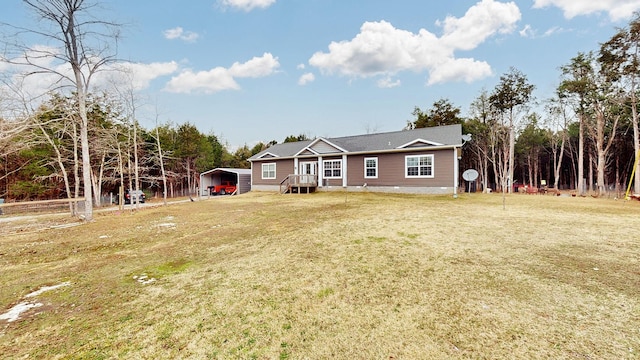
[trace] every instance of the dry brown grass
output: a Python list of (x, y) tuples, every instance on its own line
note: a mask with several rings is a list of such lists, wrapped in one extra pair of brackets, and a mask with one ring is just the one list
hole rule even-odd
[[(502, 358), (519, 359), (630, 359), (640, 357), (640, 203), (586, 198), (514, 195), (507, 198), (506, 212), (500, 195), (465, 195), (459, 197), (329, 193), (286, 195), (254, 193), (129, 212), (98, 214), (94, 223), (74, 227), (37, 230), (12, 231), (7, 223), (0, 223), (0, 231), (11, 233), (0, 238), (0, 314), (22, 300), (26, 294), (41, 287), (70, 281), (72, 285), (43, 293), (36, 298), (43, 306), (29, 310), (17, 322), (0, 322), (0, 353), (2, 358), (129, 358), (384, 359)], [(144, 285), (133, 278), (143, 275), (156, 280)]]

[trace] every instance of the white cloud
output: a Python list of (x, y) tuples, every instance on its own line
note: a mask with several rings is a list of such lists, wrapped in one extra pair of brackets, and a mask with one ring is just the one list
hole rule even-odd
[(296, 68), (300, 70), (304, 70), (305, 68), (305, 64), (302, 64), (302, 63), (298, 65), (297, 66)]
[[(15, 63), (23, 62), (25, 56), (31, 57), (38, 66), (47, 71), (34, 74), (32, 66), (3, 63), (2, 70), (5, 82), (0, 86), (0, 91), (7, 100), (12, 102), (11, 107), (20, 102), (27, 101), (32, 107), (36, 107), (47, 98), (47, 94), (52, 91), (66, 92), (75, 90), (70, 78), (73, 78), (73, 72), (67, 63), (58, 61), (54, 56), (59, 55), (59, 50), (45, 46), (35, 45), (32, 50), (10, 60)], [(154, 79), (174, 73), (179, 69), (177, 62), (155, 63), (148, 64), (138, 63), (120, 62), (106, 65), (92, 75), (90, 91), (97, 91), (115, 86), (122, 87), (132, 87), (135, 91), (147, 88)]]
[(236, 90), (241, 88), (234, 78), (255, 78), (268, 76), (274, 73), (280, 65), (277, 59), (271, 53), (266, 53), (261, 57), (256, 57), (244, 63), (235, 63), (229, 68), (217, 67), (207, 71), (203, 71), (195, 72), (189, 69), (185, 70), (170, 80), (165, 87), (166, 91), (177, 93), (189, 93), (196, 92), (213, 93), (225, 90)]
[(305, 73), (299, 78), (298, 83), (300, 85), (306, 85), (306, 84), (314, 81), (315, 79), (315, 75), (312, 73)]
[(556, 34), (565, 32), (570, 31), (565, 29), (561, 27), (555, 26), (550, 28), (545, 31), (540, 35), (538, 29), (533, 29), (530, 25), (526, 25), (524, 28), (519, 31), (520, 36), (533, 39), (548, 37), (552, 36)]
[(568, 31), (561, 27), (556, 26), (551, 28), (550, 28), (542, 35), (546, 37), (556, 34)]
[(259, 8), (266, 8), (274, 4), (277, 0), (219, 0), (219, 4), (224, 7), (230, 7), (242, 10), (248, 12), (254, 9)]
[(350, 41), (332, 42), (329, 46), (329, 53), (317, 52), (309, 60), (310, 65), (320, 68), (325, 73), (338, 73), (342, 75), (366, 77), (387, 74), (405, 70), (419, 71), (428, 67), (433, 57), (444, 57), (448, 55), (446, 50), (439, 46), (436, 36), (424, 30), (417, 34), (395, 28), (389, 23), (385, 21), (379, 22), (366, 22), (361, 26), (360, 33)]
[[(309, 59), (309, 64), (318, 68), (325, 74), (336, 74), (355, 77), (391, 76), (403, 71), (429, 72), (429, 85), (446, 81), (474, 81), (490, 75), (491, 71), (488, 63), (471, 59), (456, 59), (454, 54), (456, 50), (471, 50), (479, 45), (495, 34), (513, 32), (521, 16), (519, 9), (513, 2), (503, 3), (492, 0), (482, 0), (468, 10), (462, 18), (447, 17), (444, 21), (436, 23), (444, 28), (441, 38), (423, 28), (416, 33), (396, 28), (386, 21), (374, 22), (365, 22), (361, 27), (360, 32), (351, 40), (330, 43), (328, 52), (317, 52)], [(472, 68), (464, 68), (461, 64)]]
[(509, 33), (513, 31), (517, 22), (521, 19), (521, 13), (515, 2), (503, 3), (492, 0), (483, 0), (471, 7), (462, 18), (457, 18), (449, 16), (442, 22), (438, 24), (443, 26), (444, 34), (440, 40), (448, 46), (456, 49), (467, 50), (474, 49), (488, 38), (496, 33)]
[(520, 36), (528, 38), (534, 38), (536, 34), (536, 32), (528, 23), (524, 28), (519, 31)]
[(119, 63), (113, 66), (113, 68), (119, 71), (112, 74), (111, 82), (127, 86), (131, 84), (135, 90), (147, 89), (152, 81), (157, 78), (175, 73), (179, 69), (179, 65), (174, 61), (161, 63), (159, 62), (147, 64), (141, 63)]
[[(39, 98), (51, 91), (58, 90), (69, 87), (71, 90), (73, 74), (71, 68), (67, 63), (58, 61), (60, 54), (59, 49), (43, 45), (34, 45), (31, 49), (21, 54), (14, 54), (2, 59), (6, 61), (2, 68), (2, 82), (0, 86), (5, 96), (10, 96), (13, 100), (24, 101), (28, 101)], [(35, 104), (40, 101), (34, 101)]]
[(170, 40), (179, 39), (188, 42), (194, 42), (198, 39), (199, 35), (197, 33), (189, 31), (184, 31), (183, 27), (176, 27), (176, 28), (165, 30), (163, 33), (166, 39)]
[(229, 70), (230, 74), (235, 77), (248, 77), (255, 78), (268, 76), (274, 73), (279, 66), (278, 59), (269, 53), (265, 53), (260, 57), (255, 57), (244, 63), (234, 63)]
[(479, 79), (485, 78), (493, 74), (490, 65), (483, 61), (477, 61), (473, 59), (463, 58), (461, 59), (450, 59), (445, 63), (441, 64), (431, 71), (430, 76), (428, 81), (428, 85), (457, 81), (463, 81), (467, 83), (470, 83)]
[(395, 80), (395, 81), (390, 77), (386, 77), (377, 81), (377, 86), (380, 88), (392, 88), (397, 87), (401, 85), (401, 81), (399, 80)]
[(206, 93), (212, 93), (224, 90), (235, 89), (239, 89), (240, 88), (227, 69), (221, 67), (217, 67), (207, 71), (194, 72), (191, 70), (186, 70), (171, 79), (166, 85), (165, 90), (176, 93), (190, 93), (194, 91), (202, 91)]
[(553, 0), (534, 0), (533, 8), (543, 8), (553, 6), (560, 8), (563, 11), (565, 18), (570, 19), (578, 16), (604, 12), (608, 14), (609, 18), (613, 21), (617, 21), (630, 18), (634, 12), (640, 10), (640, 0)]

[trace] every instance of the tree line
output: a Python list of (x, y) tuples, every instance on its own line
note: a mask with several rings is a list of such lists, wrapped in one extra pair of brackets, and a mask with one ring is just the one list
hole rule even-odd
[(503, 76), (492, 91), (485, 90), (471, 103), (468, 119), (460, 118), (461, 110), (446, 99), (437, 100), (429, 110), (414, 109), (415, 120), (408, 122), (407, 128), (425, 127), (459, 123), (472, 138), (464, 147), (466, 154), (462, 161), (462, 167), (479, 170), (479, 189), (512, 192), (520, 185), (535, 187), (547, 186), (558, 189), (574, 189), (576, 194), (597, 196), (614, 193), (618, 196), (629, 193), (640, 194), (640, 175), (638, 159), (640, 155), (640, 136), (638, 126), (638, 82), (640, 78), (640, 16), (636, 13), (628, 26), (618, 29), (611, 39), (601, 44), (599, 49), (578, 54), (561, 67), (559, 83), (555, 92), (545, 99), (535, 99), (533, 95), (534, 85), (530, 84), (525, 74), (513, 67)]
[[(88, 141), (90, 145), (90, 168), (95, 204), (102, 205), (102, 194), (117, 194), (119, 186), (128, 189), (141, 188), (157, 196), (162, 196), (166, 190), (168, 197), (189, 195), (196, 192), (200, 173), (218, 167), (249, 168), (248, 158), (276, 142), (266, 144), (260, 143), (250, 148), (246, 144), (232, 152), (215, 134), (204, 134), (191, 123), (178, 124), (164, 123), (150, 129), (143, 128), (136, 119), (129, 116), (122, 103), (109, 98), (108, 94), (87, 94)], [(53, 199), (80, 197), (83, 193), (82, 168), (80, 147), (78, 107), (75, 96), (55, 93), (23, 124), (22, 130), (2, 142), (0, 165), (0, 197), (15, 200)], [(7, 121), (0, 119), (0, 123), (7, 125)], [(286, 140), (298, 139), (290, 135)], [(166, 180), (167, 190), (162, 186)]]

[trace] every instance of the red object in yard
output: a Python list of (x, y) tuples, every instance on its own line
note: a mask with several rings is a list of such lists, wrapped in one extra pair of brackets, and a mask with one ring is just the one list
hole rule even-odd
[(222, 183), (218, 185), (210, 186), (208, 188), (211, 196), (212, 195), (218, 195), (232, 194), (235, 192), (237, 188), (235, 184), (230, 181), (222, 181)]

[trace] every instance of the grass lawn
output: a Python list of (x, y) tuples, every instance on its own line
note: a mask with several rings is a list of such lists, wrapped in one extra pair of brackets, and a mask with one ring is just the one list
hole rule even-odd
[[(15, 321), (0, 320), (0, 357), (8, 359), (124, 358), (137, 359), (180, 358), (219, 359), (640, 359), (640, 202), (569, 197), (510, 195), (503, 211), (501, 195), (422, 196), (363, 193), (323, 193), (292, 195), (252, 193), (119, 213), (96, 213), (93, 223), (67, 227), (68, 218), (60, 217), (0, 223), (0, 315), (20, 303), (34, 304)], [(57, 284), (61, 286), (32, 295), (34, 291)]]

